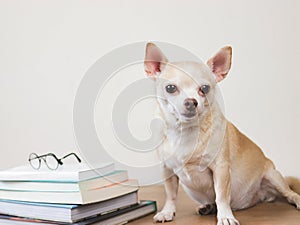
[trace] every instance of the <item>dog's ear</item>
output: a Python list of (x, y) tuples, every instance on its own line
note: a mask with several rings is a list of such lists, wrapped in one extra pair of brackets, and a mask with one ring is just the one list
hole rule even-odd
[(216, 82), (219, 82), (225, 78), (229, 71), (231, 66), (232, 53), (232, 49), (230, 46), (226, 46), (226, 47), (221, 48), (212, 58), (207, 61), (207, 64), (216, 77)]
[(164, 54), (161, 51), (155, 44), (151, 43), (147, 43), (146, 48), (146, 52), (145, 56), (144, 65), (145, 71), (149, 77), (155, 78), (156, 75), (162, 71), (168, 61)]

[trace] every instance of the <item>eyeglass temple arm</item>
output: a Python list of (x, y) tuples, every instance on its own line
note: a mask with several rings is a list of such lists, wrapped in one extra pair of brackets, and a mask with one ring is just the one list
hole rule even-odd
[(61, 160), (66, 158), (72, 155), (74, 155), (78, 161), (79, 162), (81, 162), (81, 160), (77, 155), (76, 153), (70, 153), (66, 155), (59, 160)]

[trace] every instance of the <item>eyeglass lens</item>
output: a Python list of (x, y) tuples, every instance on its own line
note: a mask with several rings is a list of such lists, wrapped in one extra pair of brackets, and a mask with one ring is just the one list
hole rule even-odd
[(57, 169), (59, 165), (57, 159), (52, 155), (48, 155), (44, 158), (46, 159), (44, 160), (48, 168), (52, 170), (56, 170)]
[(31, 153), (29, 157), (29, 161), (31, 165), (34, 169), (39, 169), (41, 165), (41, 161), (37, 154), (33, 153)]

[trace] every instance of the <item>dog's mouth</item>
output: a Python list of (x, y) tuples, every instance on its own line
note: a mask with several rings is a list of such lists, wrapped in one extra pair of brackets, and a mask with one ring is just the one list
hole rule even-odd
[(194, 118), (197, 114), (197, 112), (195, 111), (191, 112), (182, 113), (181, 115), (189, 119), (190, 119)]

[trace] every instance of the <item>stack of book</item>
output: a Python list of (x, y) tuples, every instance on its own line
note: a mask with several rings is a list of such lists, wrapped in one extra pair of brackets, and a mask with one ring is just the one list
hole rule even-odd
[(74, 165), (64, 165), (53, 171), (46, 169), (35, 170), (29, 166), (31, 165), (0, 171), (0, 224), (28, 225), (65, 224), (85, 225), (94, 224), (122, 224), (137, 218), (147, 215), (156, 211), (156, 202), (152, 201), (138, 201), (138, 184), (137, 180), (129, 180), (127, 171), (121, 170), (115, 170), (113, 163), (98, 166), (94, 169), (90, 169), (88, 165), (82, 163)]

